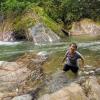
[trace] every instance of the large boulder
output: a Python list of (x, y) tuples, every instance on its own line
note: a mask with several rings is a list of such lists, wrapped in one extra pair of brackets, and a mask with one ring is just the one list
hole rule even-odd
[(60, 37), (50, 29), (41, 23), (39, 23), (34, 26), (30, 28), (29, 27), (29, 32), (32, 36), (33, 40), (36, 45), (42, 44), (53, 43), (54, 41), (54, 43), (59, 41)]
[[(22, 56), (18, 59), (17, 58), (16, 62), (12, 62), (0, 61), (0, 100), (10, 100), (14, 97), (17, 96), (27, 94), (29, 94), (28, 98), (29, 97), (32, 97), (30, 96), (31, 94), (35, 99), (36, 97), (36, 96), (43, 86), (44, 78), (45, 76), (43, 72), (42, 65), (44, 61), (45, 60), (41, 60), (43, 59), (37, 57), (37, 55), (32, 53), (28, 53), (28, 55), (26, 52), (26, 54)], [(22, 97), (18, 97), (19, 98), (25, 98), (25, 96), (20, 96)], [(16, 97), (16, 100), (17, 100), (17, 97)], [(18, 100), (22, 100), (20, 99), (18, 99)], [(27, 98), (26, 100), (28, 100)], [(23, 100), (25, 99), (22, 99)]]
[(3, 93), (2, 96), (6, 96), (4, 94), (5, 94), (8, 92), (9, 94), (9, 90), (11, 93), (12, 91), (16, 91), (16, 90), (21, 83), (25, 83), (24, 82), (30, 74), (31, 70), (30, 70), (27, 68), (23, 66), (22, 65), (15, 62), (10, 62), (0, 61), (0, 91), (1, 93), (3, 90), (4, 95)]
[(73, 35), (100, 35), (100, 25), (95, 22), (92, 22), (94, 21), (87, 19), (83, 19), (85, 20), (82, 20), (78, 22), (74, 22), (72, 25), (72, 29), (70, 30), (70, 34)]
[(85, 92), (87, 96), (89, 99), (90, 100), (100, 100), (100, 84), (98, 82), (96, 77), (92, 76), (90, 77), (86, 80), (86, 81), (84, 85), (85, 89)]

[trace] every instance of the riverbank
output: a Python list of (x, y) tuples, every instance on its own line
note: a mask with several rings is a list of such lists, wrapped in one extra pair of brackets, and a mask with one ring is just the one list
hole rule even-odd
[[(39, 57), (37, 57), (37, 55), (33, 53), (27, 54), (26, 54), (20, 57), (20, 58), (13, 62), (0, 61), (0, 100), (14, 100), (11, 98), (14, 98), (16, 96), (27, 94), (33, 95), (32, 98), (36, 98), (35, 97), (41, 89), (43, 87), (44, 75), (42, 68), (42, 64), (43, 64), (45, 60), (44, 60)], [(27, 99), (25, 100), (29, 100), (31, 99)]]

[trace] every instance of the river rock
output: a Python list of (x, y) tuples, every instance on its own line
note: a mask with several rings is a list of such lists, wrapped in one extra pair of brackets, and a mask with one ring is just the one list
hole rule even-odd
[(3, 91), (7, 91), (5, 92), (10, 91), (16, 90), (15, 89), (19, 86), (18, 85), (24, 82), (30, 74), (31, 71), (27, 68), (15, 62), (9, 62), (3, 61), (1, 62), (0, 63), (0, 92)]
[(13, 98), (12, 100), (32, 100), (33, 98), (30, 94), (26, 94), (24, 95), (18, 96)]
[(74, 83), (70, 84), (69, 86), (67, 86), (56, 92), (51, 94), (47, 94), (37, 100), (88, 100), (84, 93), (82, 89), (78, 84)]
[(84, 68), (84, 70), (89, 71), (97, 69), (96, 68), (92, 66), (88, 65), (85, 65)]
[(85, 87), (85, 92), (87, 96), (89, 99), (90, 100), (100, 100), (100, 85), (99, 85), (95, 76), (91, 76), (86, 80)]
[(99, 75), (100, 75), (100, 68), (97, 68), (95, 71), (96, 74)]
[(42, 52), (38, 52), (37, 55), (38, 56), (42, 59), (44, 60), (48, 59), (49, 55), (48, 52), (44, 51), (40, 51)]

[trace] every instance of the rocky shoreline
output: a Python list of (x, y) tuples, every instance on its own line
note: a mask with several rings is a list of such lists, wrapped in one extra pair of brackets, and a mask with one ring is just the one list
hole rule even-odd
[(97, 81), (96, 77), (94, 76), (90, 76), (86, 79), (80, 84), (81, 81), (77, 83), (77, 81), (73, 82), (59, 90), (51, 94), (46, 94), (37, 100), (99, 100), (100, 96), (100, 85)]
[[(29, 93), (33, 95), (37, 90), (41, 87), (40, 84), (42, 84), (43, 80), (43, 74), (42, 65), (44, 61), (44, 60), (41, 59), (34, 54), (26, 54), (21, 57), (15, 62), (11, 62), (1, 61), (0, 64), (0, 100), (13, 100), (12, 98), (19, 95), (23, 95)], [(31, 99), (27, 99), (25, 100), (29, 100)], [(35, 96), (31, 97), (33, 98)]]

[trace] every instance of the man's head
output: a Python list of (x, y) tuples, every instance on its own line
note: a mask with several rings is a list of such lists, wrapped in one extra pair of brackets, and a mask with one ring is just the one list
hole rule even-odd
[(69, 47), (71, 52), (75, 52), (77, 49), (77, 44), (76, 43), (72, 43), (68, 46), (71, 46)]

